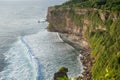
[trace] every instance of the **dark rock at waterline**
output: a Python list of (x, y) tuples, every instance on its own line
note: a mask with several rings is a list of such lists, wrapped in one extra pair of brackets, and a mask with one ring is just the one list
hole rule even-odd
[(58, 72), (57, 71), (54, 75), (54, 80), (57, 80), (59, 78), (64, 78), (64, 77), (68, 78), (67, 71), (68, 73), (68, 68), (62, 67), (61, 67)]

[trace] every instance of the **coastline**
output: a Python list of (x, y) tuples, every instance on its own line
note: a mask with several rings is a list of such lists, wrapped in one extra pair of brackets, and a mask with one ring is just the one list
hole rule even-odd
[(94, 57), (93, 59), (90, 55), (90, 50), (87, 49), (81, 46), (77, 43), (73, 41), (66, 36), (66, 34), (62, 33), (58, 33), (61, 39), (66, 43), (67, 43), (77, 50), (79, 53), (80, 54), (79, 57), (83, 65), (84, 67), (85, 65), (84, 70), (82, 73), (83, 77), (80, 76), (77, 78), (78, 80), (82, 78), (84, 80), (91, 80), (92, 76), (91, 70), (92, 68), (92, 66), (94, 62)]

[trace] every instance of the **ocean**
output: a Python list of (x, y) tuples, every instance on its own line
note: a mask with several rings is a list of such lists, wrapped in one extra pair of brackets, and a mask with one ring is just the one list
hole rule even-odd
[(59, 36), (57, 32), (48, 32), (46, 29), (48, 22), (38, 23), (38, 21), (45, 20), (46, 18), (47, 12), (47, 8), (50, 6), (61, 4), (67, 0), (40, 0), (38, 1), (0, 1), (0, 80), (52, 80), (54, 74), (59, 68), (63, 66), (68, 67), (69, 70), (68, 75), (71, 77), (75, 77), (81, 75), (82, 70), (83, 72), (83, 67), (79, 59), (78, 55), (79, 55), (75, 49), (69, 45), (63, 42), (61, 38)]

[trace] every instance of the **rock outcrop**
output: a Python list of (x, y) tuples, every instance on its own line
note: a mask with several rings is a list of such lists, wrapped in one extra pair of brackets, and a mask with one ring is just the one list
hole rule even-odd
[(67, 76), (68, 69), (64, 67), (62, 67), (58, 70), (60, 71), (57, 71), (54, 75), (54, 80), (57, 80), (63, 78), (67, 78), (68, 80), (68, 74)]

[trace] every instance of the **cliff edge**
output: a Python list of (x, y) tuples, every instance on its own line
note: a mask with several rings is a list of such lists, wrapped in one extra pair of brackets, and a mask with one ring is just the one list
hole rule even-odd
[[(84, 54), (81, 54), (84, 56), (82, 60), (85, 65), (87, 68), (85, 73), (83, 73), (85, 77), (82, 79), (87, 80), (113, 80), (119, 80), (120, 78), (120, 55), (120, 46), (119, 48), (120, 42), (120, 12), (118, 11), (113, 11), (117, 9), (105, 10), (103, 8), (105, 4), (106, 6), (108, 2), (104, 3), (103, 7), (100, 6), (99, 8), (87, 7), (71, 7), (70, 3), (75, 5), (75, 1), (74, 3), (72, 3), (68, 1), (67, 3), (60, 6), (49, 7), (48, 10), (48, 12), (47, 19), (49, 23), (48, 30), (51, 31), (56, 31), (61, 33), (84, 48), (88, 53)], [(65, 6), (68, 5), (70, 6)]]

